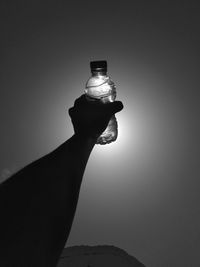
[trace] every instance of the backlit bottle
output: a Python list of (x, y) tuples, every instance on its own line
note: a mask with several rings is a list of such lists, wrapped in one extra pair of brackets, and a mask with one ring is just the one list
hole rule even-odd
[[(86, 84), (85, 92), (88, 97), (88, 99), (97, 99), (102, 102), (106, 104), (106, 103), (115, 101), (116, 95), (116, 88), (114, 83), (107, 74), (107, 62), (105, 61), (92, 61), (91, 63), (90, 61), (90, 66), (92, 75), (89, 79)], [(115, 115), (113, 115), (110, 120), (106, 129), (98, 138), (96, 143), (99, 144), (107, 144), (112, 142), (116, 140), (117, 139), (118, 131), (117, 121)]]

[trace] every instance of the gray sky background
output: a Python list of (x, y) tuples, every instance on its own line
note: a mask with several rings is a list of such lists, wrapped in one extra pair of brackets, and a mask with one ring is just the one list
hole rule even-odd
[(86, 81), (90, 76), (89, 64), (91, 60), (106, 59), (108, 63), (108, 72), (117, 85), (117, 98), (123, 101), (125, 109), (117, 117), (119, 125), (119, 138), (115, 143), (105, 146), (96, 146), (90, 158), (85, 174), (76, 215), (67, 246), (107, 244), (120, 247), (136, 257), (149, 267), (186, 266), (200, 267), (199, 253), (200, 245), (200, 198), (199, 189), (200, 185), (199, 140), (199, 65), (200, 21), (198, 1), (97, 1), (20, 1), (1, 1), (0, 6), (1, 59), (0, 64), (0, 104), (1, 110), (0, 167), (2, 181), (8, 174), (16, 171), (25, 165), (51, 151), (71, 136), (73, 131), (67, 111), (73, 104), (74, 100), (82, 94)]

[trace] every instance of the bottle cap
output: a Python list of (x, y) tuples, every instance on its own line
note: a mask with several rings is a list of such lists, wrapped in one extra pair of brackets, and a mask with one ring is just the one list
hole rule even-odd
[(99, 61), (91, 61), (90, 64), (91, 71), (107, 71), (107, 61), (103, 60)]

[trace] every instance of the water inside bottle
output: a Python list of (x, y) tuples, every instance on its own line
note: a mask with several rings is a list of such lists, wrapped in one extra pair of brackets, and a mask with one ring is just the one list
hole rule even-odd
[[(114, 102), (116, 97), (116, 88), (114, 83), (110, 78), (110, 77), (102, 75), (97, 75), (99, 76), (92, 76), (87, 82), (85, 91), (87, 99), (90, 101), (99, 101), (105, 104), (110, 102)], [(102, 144), (102, 145), (110, 143), (116, 140), (117, 138), (118, 132), (117, 125), (117, 121), (114, 115), (113, 115), (110, 120), (104, 132), (98, 138), (96, 143), (98, 144)]]

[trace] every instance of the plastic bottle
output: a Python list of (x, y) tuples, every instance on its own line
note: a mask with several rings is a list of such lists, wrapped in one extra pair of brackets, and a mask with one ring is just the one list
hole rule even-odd
[[(107, 74), (107, 62), (105, 61), (91, 61), (90, 64), (91, 71), (92, 75), (87, 82), (85, 92), (88, 97), (89, 100), (95, 99), (96, 100), (97, 99), (101, 101), (106, 104), (106, 103), (115, 101), (116, 95), (116, 88), (114, 83)], [(113, 115), (110, 120), (106, 129), (98, 138), (96, 144), (100, 144), (102, 145), (110, 143), (116, 140), (117, 139), (118, 131), (117, 121), (115, 116)]]

